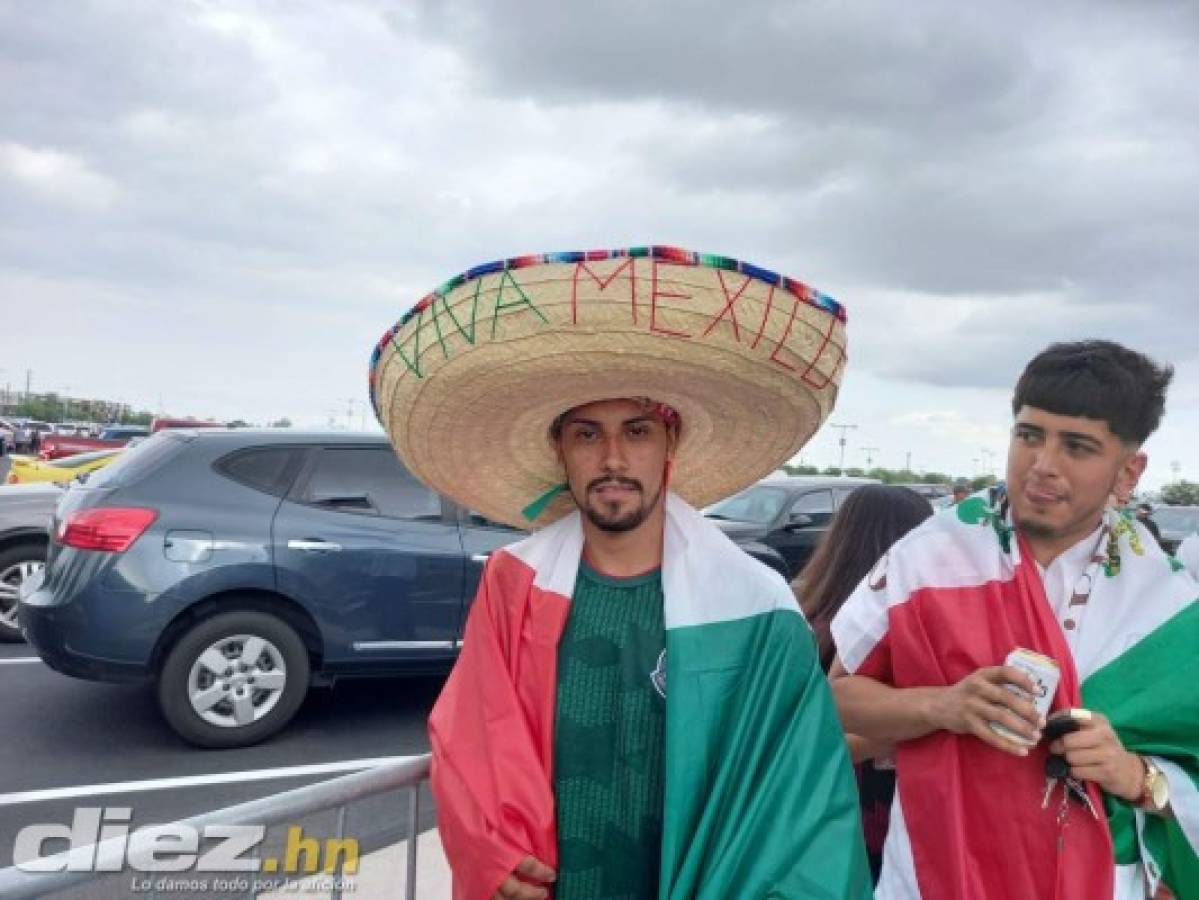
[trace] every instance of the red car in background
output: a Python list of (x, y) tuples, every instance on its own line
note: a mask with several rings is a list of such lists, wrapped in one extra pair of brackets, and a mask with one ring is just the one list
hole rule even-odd
[(44, 460), (53, 460), (85, 452), (123, 447), (135, 438), (144, 437), (165, 429), (196, 428), (225, 428), (224, 423), (191, 419), (155, 418), (149, 429), (139, 426), (111, 426), (103, 430), (98, 438), (79, 436), (47, 434), (42, 439), (39, 457)]
[(42, 437), (39, 457), (44, 460), (53, 460), (81, 453), (104, 449), (123, 448), (132, 438), (148, 436), (149, 431), (143, 427), (125, 426), (113, 426), (103, 430), (98, 438), (69, 435), (48, 434)]

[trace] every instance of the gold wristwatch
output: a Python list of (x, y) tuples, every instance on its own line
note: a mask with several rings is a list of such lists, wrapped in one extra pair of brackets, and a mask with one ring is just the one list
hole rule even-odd
[(1169, 804), (1169, 784), (1165, 773), (1155, 765), (1150, 758), (1144, 756), (1140, 757), (1145, 770), (1141, 797), (1138, 805), (1145, 810), (1156, 813), (1162, 813)]

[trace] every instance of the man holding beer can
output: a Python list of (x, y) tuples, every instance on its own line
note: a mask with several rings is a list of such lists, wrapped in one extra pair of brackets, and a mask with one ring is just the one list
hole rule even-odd
[(1006, 497), (992, 506), (984, 494), (965, 499), (951, 515), (933, 517), (896, 544), (848, 600), (831, 626), (839, 654), (831, 673), (843, 725), (874, 744), (894, 744), (898, 778), (877, 898), (942, 900), (1148, 898), (1164, 889), (1183, 899), (1199, 896), (1199, 611), (1197, 582), (1165, 556), (1143, 526), (1108, 505), (1108, 497), (1129, 495), (1148, 462), (1141, 445), (1159, 425), (1172, 370), (1113, 342), (1089, 341), (1051, 346), (1031, 361), (1015, 387)]

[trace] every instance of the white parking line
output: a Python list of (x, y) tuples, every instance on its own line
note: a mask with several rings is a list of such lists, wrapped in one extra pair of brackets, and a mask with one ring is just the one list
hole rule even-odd
[(38, 657), (19, 657), (15, 658), (0, 659), (0, 665), (11, 664), (23, 664), (40, 663), (43, 661)]
[(394, 756), (392, 757), (368, 758), (326, 763), (225, 773), (88, 785), (0, 794), (0, 806), (4, 806), (102, 795), (119, 794), (277, 779), (358, 771), (382, 765), (418, 758), (413, 756)]

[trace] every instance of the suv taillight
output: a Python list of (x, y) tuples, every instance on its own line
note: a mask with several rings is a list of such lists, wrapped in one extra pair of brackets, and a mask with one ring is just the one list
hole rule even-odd
[(157, 511), (149, 508), (115, 508), (96, 508), (69, 513), (60, 525), (57, 535), (59, 543), (72, 548), (123, 553), (141, 536), (157, 517)]

